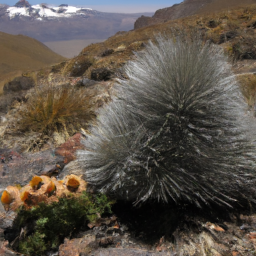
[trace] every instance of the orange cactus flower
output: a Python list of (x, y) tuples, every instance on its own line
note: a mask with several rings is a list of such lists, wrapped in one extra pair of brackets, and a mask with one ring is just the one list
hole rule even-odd
[(1, 198), (1, 202), (4, 204), (10, 204), (12, 202), (12, 198), (10, 194), (10, 193), (5, 190), (4, 190), (2, 195)]
[(48, 193), (52, 193), (56, 188), (55, 185), (53, 181), (50, 181), (46, 189), (47, 194)]
[(79, 180), (74, 177), (73, 177), (69, 179), (68, 180), (66, 184), (67, 186), (75, 189), (79, 187), (80, 185), (80, 184)]
[(87, 183), (79, 176), (72, 174), (70, 175), (68, 175), (64, 178), (63, 183), (70, 192), (81, 193), (81, 192), (86, 190)]
[(32, 188), (38, 189), (39, 188), (39, 184), (43, 182), (41, 181), (43, 181), (41, 177), (37, 176), (34, 176), (30, 182), (31, 183), (29, 183)]
[(29, 195), (29, 192), (28, 191), (24, 191), (20, 194), (22, 195), (20, 196), (22, 201), (24, 202), (28, 199)]

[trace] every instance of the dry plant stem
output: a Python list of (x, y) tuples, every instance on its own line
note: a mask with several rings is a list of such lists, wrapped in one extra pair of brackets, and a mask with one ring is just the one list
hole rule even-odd
[(168, 202), (173, 201), (178, 204), (188, 202), (201, 207), (207, 205), (216, 204), (226, 207), (231, 207), (237, 204), (244, 205), (255, 202), (255, 159), (255, 121), (247, 111), (247, 105), (244, 101), (237, 82), (223, 53), (219, 47), (203, 42), (196, 36), (189, 38), (183, 35), (179, 35), (171, 39), (160, 37), (156, 38), (156, 44), (149, 43), (145, 51), (136, 54), (136, 60), (128, 63), (125, 69), (129, 80), (120, 80), (121, 85), (116, 86), (118, 97), (101, 111), (98, 120), (98, 125), (93, 128), (85, 143), (86, 150), (79, 152), (78, 162), (84, 167), (86, 180), (103, 192), (112, 193), (119, 197), (130, 199), (141, 202), (151, 199)]

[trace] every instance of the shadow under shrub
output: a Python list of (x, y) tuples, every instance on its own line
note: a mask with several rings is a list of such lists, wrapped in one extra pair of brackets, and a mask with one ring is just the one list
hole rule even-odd
[(20, 234), (21, 230), (25, 230), (22, 236), (20, 236), (18, 248), (13, 248), (26, 255), (44, 255), (45, 250), (57, 250), (60, 243), (62, 243), (65, 237), (70, 237), (82, 228), (88, 229), (87, 224), (91, 222), (95, 222), (102, 214), (111, 213), (111, 205), (114, 203), (108, 199), (105, 195), (100, 194), (94, 195), (84, 192), (81, 196), (77, 197), (72, 196), (65, 198), (60, 198), (58, 202), (50, 204), (41, 203), (37, 206), (30, 209), (26, 209), (23, 207), (18, 211), (18, 215), (13, 226), (17, 229), (17, 234)]
[(84, 88), (78, 88), (68, 84), (57, 86), (52, 85), (39, 86), (32, 90), (26, 103), (20, 108), (19, 113), (20, 118), (18, 122), (18, 128), (23, 131), (30, 130), (37, 132), (51, 133), (57, 125), (62, 125), (66, 128), (70, 123), (74, 126), (85, 125), (89, 121), (93, 119), (95, 115), (92, 110), (93, 103), (91, 99), (93, 95)]

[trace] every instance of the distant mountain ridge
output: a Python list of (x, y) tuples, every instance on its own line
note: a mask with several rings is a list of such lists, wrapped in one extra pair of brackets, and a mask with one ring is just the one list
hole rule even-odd
[(120, 31), (127, 31), (133, 29), (134, 23), (138, 17), (140, 17), (142, 13), (133, 14), (111, 13), (100, 12), (89, 8), (79, 8), (74, 6), (70, 6), (64, 3), (59, 6), (51, 6), (46, 4), (30, 5), (28, 1), (22, 0), (12, 6), (0, 4), (0, 31), (12, 34), (23, 34), (36, 39), (42, 42), (84, 39), (105, 39)]
[(142, 16), (136, 20), (134, 25), (134, 29), (138, 29), (143, 27), (164, 22), (168, 20), (172, 20), (187, 17), (192, 15), (216, 12), (227, 9), (231, 9), (240, 6), (248, 5), (256, 3), (256, 0), (242, 0), (244, 1), (238, 0), (185, 0), (179, 4), (176, 4), (170, 7), (165, 8), (157, 10), (152, 17)]
[(78, 15), (82, 15), (86, 16), (96, 12), (97, 11), (94, 11), (90, 8), (79, 8), (74, 6), (70, 6), (66, 4), (61, 4), (60, 6), (56, 7), (45, 4), (30, 5), (28, 1), (22, 0), (18, 1), (13, 7), (8, 7), (6, 11), (6, 12), (9, 16), (11, 19), (16, 17), (17, 16), (25, 16), (34, 18), (39, 20), (43, 20), (45, 18), (66, 18)]

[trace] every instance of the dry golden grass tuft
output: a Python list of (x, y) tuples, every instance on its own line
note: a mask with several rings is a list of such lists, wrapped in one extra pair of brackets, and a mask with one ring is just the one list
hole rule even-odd
[(253, 108), (255, 106), (256, 102), (256, 75), (254, 74), (245, 74), (243, 75), (239, 75), (238, 78), (239, 81), (241, 86), (241, 90), (248, 104), (249, 108)]
[(31, 92), (26, 103), (20, 108), (19, 113), (20, 118), (18, 122), (18, 129), (24, 131), (29, 131), (42, 132), (50, 135), (55, 129), (57, 127), (61, 126), (65, 128), (71, 125), (72, 127), (77, 126), (77, 128), (84, 127), (86, 126), (87, 122), (91, 121), (94, 117), (92, 109), (93, 104), (91, 100), (93, 96), (83, 88), (77, 88), (69, 84), (55, 86), (51, 84), (44, 86), (36, 86)]

